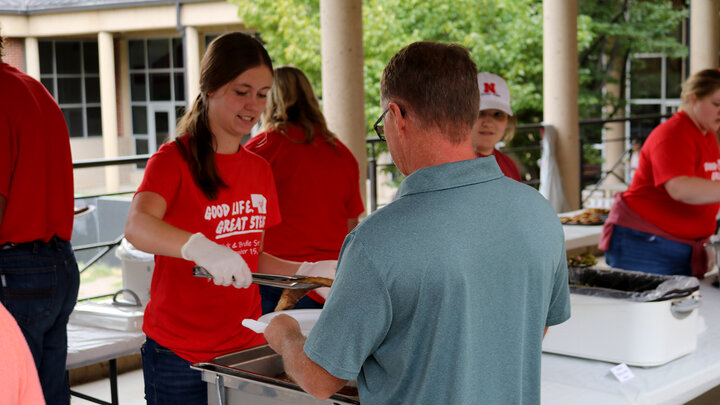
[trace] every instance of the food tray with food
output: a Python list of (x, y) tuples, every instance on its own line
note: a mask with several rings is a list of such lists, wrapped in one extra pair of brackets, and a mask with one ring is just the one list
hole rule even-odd
[(584, 268), (596, 265), (598, 262), (596, 257), (589, 251), (584, 252), (584, 253), (576, 255), (568, 256), (567, 259), (568, 268), (579, 267)]
[(563, 225), (602, 225), (605, 221), (609, 213), (609, 209), (595, 208), (586, 208), (579, 213), (574, 215), (560, 216), (560, 220)]

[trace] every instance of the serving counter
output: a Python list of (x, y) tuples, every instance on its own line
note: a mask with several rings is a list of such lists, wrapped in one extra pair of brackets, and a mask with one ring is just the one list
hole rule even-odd
[(597, 247), (602, 231), (602, 225), (563, 225), (563, 230), (565, 234), (565, 242), (566, 250), (571, 250), (592, 247)]
[(621, 383), (610, 370), (618, 364), (545, 353), (542, 356), (542, 405), (564, 405), (568, 404), (599, 405), (647, 404), (658, 405), (683, 404), (720, 384), (720, 289), (713, 287), (706, 281), (702, 281), (700, 286), (701, 306), (698, 310), (701, 317), (700, 324), (704, 330), (698, 337), (697, 349), (692, 353), (663, 365), (655, 367), (629, 367), (634, 377)]
[[(602, 225), (563, 225), (563, 229), (565, 236), (565, 243), (567, 251), (578, 249), (592, 247), (597, 247), (602, 231)], [(582, 210), (575, 211), (557, 214), (560, 217), (570, 217), (584, 211)]]

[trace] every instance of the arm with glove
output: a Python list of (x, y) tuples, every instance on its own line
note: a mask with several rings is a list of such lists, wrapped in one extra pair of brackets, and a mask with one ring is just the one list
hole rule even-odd
[(126, 239), (137, 248), (148, 253), (181, 258), (192, 261), (203, 267), (213, 276), (215, 284), (226, 286), (232, 285), (238, 288), (245, 288), (251, 284), (251, 271), (241, 255), (226, 246), (220, 245), (208, 239), (201, 233), (193, 234), (163, 221), (163, 217), (167, 207), (164, 199), (158, 194), (146, 191), (138, 193), (132, 201), (126, 224), (125, 233)]
[(252, 283), (251, 272), (247, 264), (240, 254), (225, 246), (217, 244), (208, 239), (201, 233), (194, 233), (182, 247), (181, 252), (184, 259), (192, 261), (204, 268), (213, 276), (213, 280), (216, 285), (228, 286), (232, 284), (235, 288), (246, 288)]

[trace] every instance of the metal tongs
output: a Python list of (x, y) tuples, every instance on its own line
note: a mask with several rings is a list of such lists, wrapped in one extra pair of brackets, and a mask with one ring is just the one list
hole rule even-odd
[[(252, 273), (252, 283), (262, 285), (287, 289), (303, 289), (321, 287), (322, 285), (314, 283), (307, 283), (302, 281), (308, 276), (303, 276), (293, 275), (289, 276), (268, 274)], [(195, 266), (193, 269), (193, 276), (211, 279), (214, 278), (203, 266)]]

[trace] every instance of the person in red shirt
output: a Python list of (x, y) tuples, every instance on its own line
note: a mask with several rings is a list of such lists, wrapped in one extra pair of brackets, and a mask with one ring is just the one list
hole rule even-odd
[(720, 208), (720, 149), (716, 135), (720, 127), (720, 71), (712, 68), (694, 73), (683, 85), (681, 110), (653, 130), (641, 148), (638, 168), (627, 191), (617, 195), (604, 227), (599, 247), (604, 250), (607, 263), (612, 267), (653, 273), (704, 276), (708, 266), (703, 243), (715, 232), (717, 215)]
[(63, 115), (55, 100), (40, 82), (2, 61), (3, 40), (0, 36), (0, 283), (0, 301), (14, 317), (25, 337), (36, 364), (44, 396), (49, 404), (70, 404), (69, 385), (65, 370), (67, 351), (67, 322), (76, 302), (79, 286), (79, 271), (70, 241), (72, 234), (74, 215), (73, 170), (69, 135)]
[(478, 120), (473, 129), (473, 143), (478, 157), (494, 156), (503, 173), (508, 177), (520, 182), (522, 181), (518, 167), (510, 157), (496, 148), (498, 142), (503, 141), (508, 145), (514, 134), (514, 130), (517, 124), (517, 120), (512, 111), (510, 103), (510, 93), (507, 83), (500, 76), (486, 72), (480, 72), (477, 77), (480, 94), (480, 108)]
[[(291, 66), (283, 66), (275, 69), (273, 85), (265, 111), (262, 116), (262, 132), (244, 144), (247, 149), (260, 155), (270, 163), (276, 183), (282, 222), (265, 231), (264, 251), (281, 258), (296, 261), (336, 260), (346, 235), (358, 222), (358, 217), (364, 210), (359, 187), (359, 170), (357, 161), (347, 147), (329, 130), (308, 78), (301, 70)], [(276, 288), (261, 286), (263, 313), (273, 312), (282, 291)], [(328, 289), (320, 289), (317, 293), (313, 291), (296, 304), (295, 308), (321, 308), (324, 299), (321, 295)]]
[[(253, 272), (290, 275), (295, 274), (334, 278), (336, 261), (306, 262), (301, 263), (282, 260), (262, 252), (264, 230), (281, 220), (271, 167), (261, 158), (241, 146), (241, 138), (249, 133), (264, 109), (273, 78), (271, 58), (258, 40), (244, 33), (234, 32), (221, 35), (210, 44), (201, 62), (200, 94), (178, 124), (176, 140), (163, 145), (149, 160), (143, 180), (132, 201), (126, 224), (125, 238), (140, 250), (155, 254), (155, 263), (150, 292), (151, 297), (145, 310), (143, 328), (147, 338), (141, 352), (147, 404), (207, 404), (207, 387), (199, 371), (190, 368), (191, 364), (264, 343), (264, 337), (242, 326), (242, 319), (261, 317), (260, 297), (257, 285), (251, 284)], [(215, 283), (193, 276), (194, 265), (203, 266), (212, 276)]]

